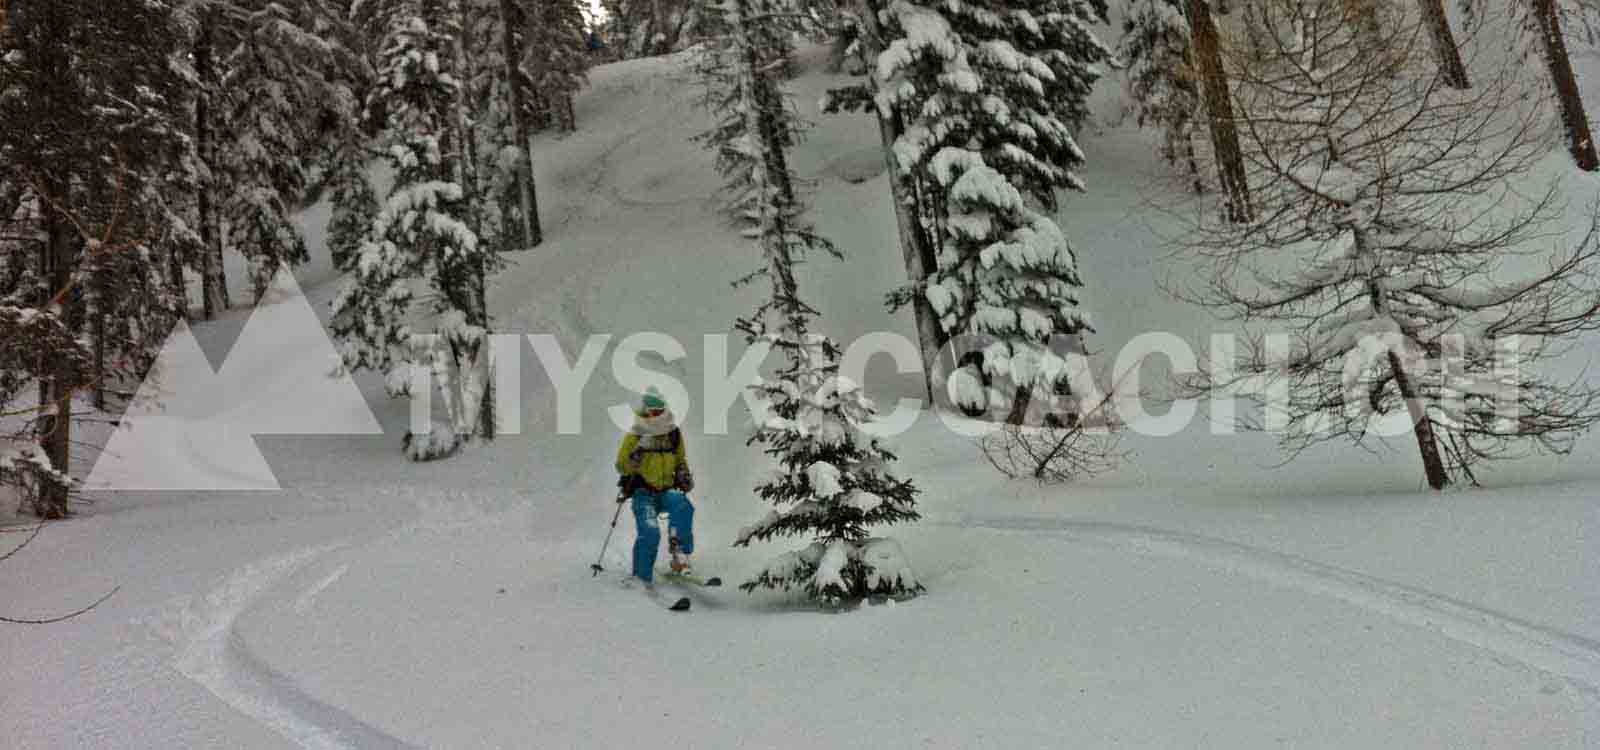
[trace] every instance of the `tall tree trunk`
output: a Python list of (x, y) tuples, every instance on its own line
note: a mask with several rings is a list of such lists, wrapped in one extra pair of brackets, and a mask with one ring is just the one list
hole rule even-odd
[[(1434, 490), (1442, 490), (1450, 481), (1444, 466), (1437, 438), (1426, 409), (1399, 357), (1391, 347), (1386, 358), (1410, 417), (1422, 460), (1427, 481)], [(1367, 292), (1373, 312), (1380, 316), (1388, 316), (1389, 312), (1385, 293), (1374, 280), (1368, 283)], [(1367, 232), (1359, 228), (1353, 231), (1353, 241), (1358, 258), (1372, 258), (1373, 254)]]
[[(775, 109), (783, 107), (784, 103), (770, 71), (763, 70), (754, 47), (754, 41), (745, 29), (745, 63), (750, 72), (753, 88), (752, 97), (757, 104), (756, 131), (767, 145), (765, 159), (768, 179), (776, 183), (780, 198), (787, 207), (795, 204), (795, 196), (785, 150), (786, 146), (780, 124), (769, 114)], [(745, 24), (741, 0), (735, 0), (738, 23)]]
[(1392, 351), (1387, 354), (1389, 363), (1413, 424), (1414, 434), (1417, 440), (1427, 482), (1433, 490), (1441, 490), (1449, 484), (1449, 478), (1444, 466), (1433, 425), (1398, 356)]
[(522, 89), (518, 84), (519, 62), (523, 56), (521, 47), (517, 43), (513, 20), (517, 19), (514, 0), (499, 0), (504, 30), (502, 42), (508, 95), (518, 147), (522, 154), (517, 164), (517, 187), (522, 216), (522, 250), (542, 245), (542, 228), (540, 223), (533, 160), (533, 146), (532, 133), (527, 120), (526, 104)]
[(201, 12), (200, 26), (194, 52), (198, 87), (196, 103), (195, 139), (198, 158), (203, 166), (197, 188), (202, 245), (200, 265), (202, 305), (204, 318), (210, 320), (230, 306), (227, 289), (218, 216), (213, 192), (217, 167), (215, 137), (211, 125), (211, 97), (218, 84), (214, 60), (214, 12), (208, 9)]
[[(488, 266), (486, 257), (480, 253), (476, 261), (464, 269), (464, 278), (452, 281), (465, 286), (456, 293), (465, 298), (462, 305), (467, 323), (485, 333), (464, 351), (456, 351), (456, 370), (463, 397), (470, 395), (468, 371), (483, 379), (477, 403), (462, 403), (462, 408), (475, 408), (476, 435), (490, 441), (495, 437), (494, 384), (488, 335), (489, 319), (486, 294)], [(458, 143), (455, 177), (461, 186), (470, 229), (481, 238), (483, 233), (482, 214), (478, 209), (482, 201), (477, 144), (469, 117), (470, 105), (467, 89), (463, 85), (457, 92), (456, 138)], [(464, 2), (454, 0), (449, 7), (457, 23), (457, 35), (453, 41), (454, 63), (457, 80), (468, 78), (467, 36), (471, 27)], [(513, 93), (517, 90), (513, 76), (516, 70), (513, 41), (511, 0), (501, 0), (505, 31), (503, 38), (509, 88)], [(531, 161), (524, 159), (529, 168), (527, 185), (531, 186)]]
[(1026, 416), (1032, 400), (1032, 388), (1028, 386), (1020, 386), (1016, 388), (1013, 398), (1012, 406), (1006, 420), (1008, 424), (1020, 426), (1025, 424)]
[[(897, 112), (886, 113), (874, 106), (879, 126), (881, 144), (886, 164), (895, 211), (899, 243), (908, 279), (919, 288), (912, 301), (923, 367), (926, 393), (930, 403), (934, 402), (935, 375), (945, 338), (934, 310), (921, 288), (937, 268), (934, 251), (924, 230), (917, 211), (918, 197), (913, 178), (901, 169), (893, 147), (904, 128)], [(882, 28), (878, 21), (876, 0), (857, 0), (859, 16), (865, 26), (860, 40), (868, 68), (867, 76), (874, 93), (877, 89), (876, 62), (884, 47)]]
[(1197, 67), (1219, 173), (1219, 186), (1223, 195), (1228, 219), (1234, 222), (1249, 222), (1253, 216), (1247, 177), (1235, 123), (1228, 81), (1221, 55), (1219, 33), (1211, 16), (1208, 0), (1187, 0), (1192, 32), (1192, 49)]
[(190, 307), (187, 301), (184, 260), (178, 249), (177, 243), (171, 243), (166, 256), (167, 270), (167, 287), (182, 318), (186, 323), (190, 318)]
[[(70, 470), (71, 399), (74, 386), (71, 368), (47, 361), (45, 369), (53, 369), (53, 373), (40, 381), (41, 406), (46, 410), (39, 423), (40, 441), (54, 469), (63, 475)], [(47, 244), (42, 275), (48, 281), (43, 293), (45, 303), (70, 285), (75, 245), (69, 222), (52, 206), (46, 206), (45, 213)], [(46, 519), (59, 519), (68, 516), (68, 488), (48, 481), (40, 487), (35, 502), (35, 514)], [(62, 300), (59, 315), (64, 324), (70, 324), (71, 293)], [(69, 201), (64, 190), (54, 193), (61, 205), (68, 205)]]
[(1424, 22), (1439, 65), (1441, 77), (1447, 86), (1458, 89), (1466, 89), (1470, 87), (1470, 82), (1444, 8), (1443, 0), (1418, 0)]
[[(646, 57), (665, 53), (666, 41), (664, 27), (664, 21), (661, 6), (662, 0), (651, 0), (651, 19), (649, 36), (644, 47)], [(661, 42), (657, 41), (659, 35)]]
[(1600, 162), (1569, 57), (1555, 0), (1531, 0), (1545, 57), (1553, 82), (1569, 141), (1569, 149), (1579, 169), (1592, 172), (1600, 169)]
[(743, 112), (745, 132), (756, 134), (762, 141), (766, 164), (765, 179), (777, 182), (776, 209), (770, 215), (771, 227), (762, 231), (763, 252), (768, 262), (774, 297), (798, 344), (804, 347), (807, 324), (806, 311), (799, 299), (797, 281), (793, 272), (794, 261), (786, 239), (789, 235), (788, 217), (795, 204), (787, 159), (787, 143), (782, 124), (775, 115), (784, 106), (774, 79), (775, 72), (763, 63), (756, 48), (745, 0), (733, 0), (731, 4), (737, 43), (744, 53), (743, 63), (753, 89), (751, 95), (757, 105)]
[(106, 316), (103, 308), (101, 292), (97, 290), (91, 294), (86, 294), (86, 298), (89, 302), (86, 316), (92, 329), (94, 356), (94, 378), (92, 389), (95, 408), (103, 412), (106, 408), (105, 383), (107, 375), (105, 366), (106, 354), (105, 338), (106, 332)]

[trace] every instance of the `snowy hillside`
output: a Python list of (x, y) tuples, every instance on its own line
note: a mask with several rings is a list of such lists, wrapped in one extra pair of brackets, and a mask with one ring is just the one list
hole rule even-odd
[[(557, 390), (531, 347), (522, 351), (522, 431), (444, 462), (412, 464), (396, 450), (410, 412), (369, 375), (358, 380), (387, 437), (259, 437), (282, 492), (105, 494), (76, 520), (53, 525), (2, 569), (0, 614), (22, 617), (61, 611), (122, 587), (93, 613), (45, 628), (0, 628), (0, 744), (16, 748), (394, 747), (1367, 748), (1598, 748), (1600, 739), (1600, 445), (1591, 435), (1569, 459), (1531, 458), (1485, 472), (1485, 488), (1427, 493), (1408, 445), (1318, 448), (1286, 466), (1271, 435), (1214, 436), (1200, 418), (1174, 437), (1127, 437), (1128, 458), (1116, 473), (1056, 488), (1003, 479), (932, 411), (894, 442), (900, 472), (920, 486), (923, 520), (895, 530), (928, 595), (841, 615), (819, 612), (785, 596), (705, 589), (688, 615), (672, 615), (618, 584), (633, 535), (625, 518), (596, 578), (589, 573), (613, 511), (617, 430), (605, 411), (636, 396), (608, 374), (620, 341), (640, 332), (665, 332), (688, 349), (676, 362), (640, 361), (680, 379), (700, 406), (708, 335), (727, 334), (754, 297), (728, 284), (759, 261), (716, 212), (719, 178), (690, 137), (707, 125), (685, 55), (598, 67), (577, 106), (578, 133), (540, 142), (536, 161), (548, 240), (494, 278), (488, 297), (500, 331), (555, 335), (570, 362), (591, 334), (610, 334), (598, 376), (582, 394), (581, 433), (559, 434)], [(1058, 218), (1078, 252), (1097, 332), (1090, 349), (1111, 354), (1140, 332), (1171, 331), (1200, 349), (1218, 324), (1159, 291), (1174, 266), (1151, 218), (1155, 137), (1117, 121), (1109, 84), (1094, 132), (1083, 135), (1089, 193), (1066, 197)], [(802, 115), (816, 124), (793, 157), (798, 172), (816, 183), (815, 220), (848, 257), (807, 263), (802, 280), (830, 335), (847, 342), (875, 330), (914, 336), (909, 315), (885, 312), (882, 293), (904, 276), (873, 121), (815, 110), (833, 78), (812, 49), (792, 90)], [(766, 468), (737, 404), (724, 435), (696, 407), (681, 415), (698, 483), (696, 569), (737, 583), (787, 547), (731, 548), (733, 536), (768, 510), (750, 491)], [(867, 390), (887, 409), (922, 385), (879, 357), (868, 371)], [(244, 318), (196, 327), (206, 353), (220, 363)], [(324, 318), (337, 286), (324, 262), (305, 275), (307, 294)], [(1589, 101), (1600, 100), (1600, 66), (1583, 59)], [(1569, 192), (1579, 203), (1600, 184), (1574, 177)], [(1600, 349), (1592, 339), (1567, 364), (1579, 366)], [(314, 248), (324, 210), (305, 215)], [(1566, 154), (1553, 147), (1546, 168), (1559, 171)], [(731, 335), (730, 363), (745, 347)]]

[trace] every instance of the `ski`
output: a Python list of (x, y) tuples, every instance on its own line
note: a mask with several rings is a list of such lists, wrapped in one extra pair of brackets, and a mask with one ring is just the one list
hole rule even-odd
[(670, 611), (681, 612), (691, 610), (691, 600), (686, 596), (680, 595), (674, 599), (666, 593), (654, 587), (647, 587), (644, 592), (652, 601)]
[(720, 577), (702, 577), (689, 574), (681, 574), (669, 572), (657, 574), (657, 578), (663, 586), (673, 586), (698, 603), (713, 609), (721, 608), (722, 604), (718, 598), (704, 589), (715, 589), (723, 586)]
[(662, 579), (669, 582), (678, 583), (702, 587), (720, 587), (722, 584), (720, 577), (716, 577), (704, 578), (690, 574), (684, 574), (669, 572), (659, 574)]

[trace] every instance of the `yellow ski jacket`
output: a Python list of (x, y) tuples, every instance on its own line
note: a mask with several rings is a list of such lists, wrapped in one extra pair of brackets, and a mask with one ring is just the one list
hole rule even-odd
[[(624, 436), (618, 451), (616, 463), (617, 472), (624, 476), (639, 475), (654, 492), (671, 489), (676, 481), (676, 473), (679, 465), (687, 465), (685, 448), (681, 433), (677, 436), (676, 448), (672, 450), (652, 449), (639, 449), (636, 463), (632, 455), (639, 447), (641, 436), (631, 432)], [(664, 435), (658, 437), (662, 441), (671, 439)]]

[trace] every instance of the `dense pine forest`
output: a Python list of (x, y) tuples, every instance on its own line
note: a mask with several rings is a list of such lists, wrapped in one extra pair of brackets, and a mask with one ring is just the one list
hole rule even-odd
[[(1592, 553), (1594, 426), (1600, 419), (1600, 166), (1593, 125), (1600, 72), (1600, 2), (1586, 0), (0, 0), (0, 623), (0, 628), (90, 628), (89, 648), (113, 649), (126, 635), (92, 619), (117, 616), (161, 645), (128, 647), (296, 745), (475, 745), (487, 737), (355, 684), (379, 663), (391, 679), (438, 686), (534, 658), (501, 650), (524, 629), (551, 639), (529, 647), (561, 674), (705, 674), (693, 697), (742, 707), (727, 721), (684, 707), (722, 745), (786, 745), (850, 706), (915, 722), (828, 725), (825, 742), (1027, 746), (1167, 746), (1190, 733), (1187, 690), (1152, 675), (1266, 670), (1269, 632), (1293, 664), (1343, 697), (1342, 718), (1291, 710), (1284, 726), (1344, 747), (1386, 735), (1350, 716), (1369, 690), (1419, 715), (1409, 745), (1582, 746), (1600, 684)], [(1350, 645), (1352, 673), (1303, 648), (1306, 628), (1373, 629), (1394, 641), (1443, 633), (1394, 657), (1429, 681), (1464, 648), (1534, 681), (1540, 709), (1440, 677), (1441, 711), (1382, 680), (1382, 659)], [(728, 651), (682, 655), (693, 634), (654, 632), (624, 658), (578, 645), (576, 631), (632, 643), (605, 614), (626, 606), (580, 587), (603, 573), (704, 617)], [(532, 712), (573, 746), (654, 737), (642, 722), (590, 717), (594, 686), (529, 680), (534, 694), (588, 723)], [(991, 691), (1047, 715), (1042, 695), (1087, 701), (1056, 718), (1109, 718), (1116, 732), (1029, 736), (1028, 722), (962, 715), (953, 696)], [(1272, 745), (1269, 678), (1239, 692), (1253, 721), (1210, 714), (1201, 727), (1245, 747)], [(44, 687), (102, 708), (138, 691), (120, 668), (88, 688)], [(392, 627), (418, 661), (400, 668), (348, 635)], [(69, 746), (73, 734), (28, 709), (20, 736)], [(1147, 643), (1135, 617), (1166, 626), (1192, 615), (1215, 625)], [(205, 710), (199, 729), (151, 720), (171, 743), (229, 731)], [(789, 674), (820, 695), (786, 724)], [(28, 657), (46, 672), (76, 660), (65, 640)], [(1143, 697), (1168, 709), (1146, 737), (1134, 715)], [(479, 717), (502, 745), (526, 739), (525, 727)], [(1083, 663), (1103, 670), (1105, 703), (1086, 693)], [(787, 701), (727, 692), (739, 675)], [(499, 674), (492, 712), (525, 684)], [(951, 679), (917, 649), (943, 643)], [(1077, 650), (1075, 627), (1110, 645)], [(657, 541), (671, 569), (653, 578)], [(442, 655), (464, 642), (461, 672)]]

